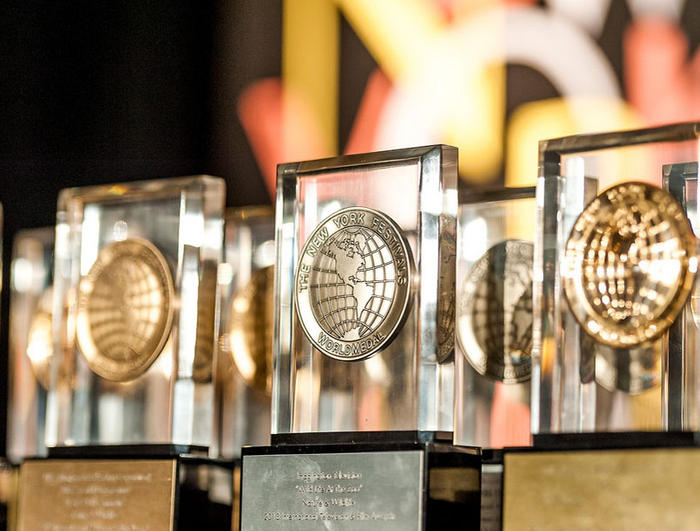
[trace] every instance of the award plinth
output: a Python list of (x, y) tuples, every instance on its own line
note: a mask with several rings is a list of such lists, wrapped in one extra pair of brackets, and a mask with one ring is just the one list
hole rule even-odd
[[(242, 530), (291, 529), (381, 529), (434, 529), (445, 513), (478, 525), (478, 452), (452, 445), (454, 398), (454, 295), (457, 195), (457, 152), (449, 146), (428, 147), (358, 155), (278, 166), (276, 219), (275, 316), (272, 410), (272, 447), (244, 449), (242, 464)], [(441, 502), (450, 508), (441, 513)]]
[(503, 479), (503, 531), (516, 531), (536, 528), (544, 530), (569, 529), (692, 529), (696, 527), (700, 514), (694, 495), (700, 487), (700, 451), (697, 435), (690, 432), (620, 432), (616, 433), (562, 434), (534, 436), (534, 448), (505, 451), (503, 458), (505, 472)]
[[(206, 456), (212, 440), (214, 410), (213, 377), (216, 350), (217, 268), (222, 255), (224, 186), (222, 179), (200, 176), (62, 190), (58, 202), (54, 265), (53, 322), (53, 351), (47, 406), (46, 437), (49, 458), (24, 462), (20, 475), (19, 529), (76, 528), (94, 523), (105, 528), (187, 529), (190, 512), (185, 515), (178, 509), (184, 501), (199, 498), (200, 528), (208, 510), (207, 473), (218, 465)], [(41, 502), (53, 497), (52, 506)]]
[(330, 524), (335, 529), (358, 529), (405, 530), (444, 529), (457, 522), (479, 526), (479, 455), (475, 450), (453, 446), (451, 434), (411, 432), (355, 432), (332, 434), (306, 434), (300, 437), (274, 436), (270, 447), (248, 447), (244, 449), (241, 515), (244, 529), (271, 529), (276, 526), (291, 530), (324, 529)]
[[(695, 504), (686, 498), (686, 489), (693, 489), (700, 472), (695, 436), (700, 420), (697, 398), (697, 356), (700, 334), (694, 303), (698, 296), (694, 281), (697, 268), (697, 182), (698, 124), (679, 124), (649, 129), (577, 136), (540, 142), (538, 189), (538, 225), (535, 243), (533, 381), (532, 394), (534, 448), (527, 452), (506, 452), (504, 458), (504, 530), (530, 527), (561, 528), (565, 512), (568, 528), (689, 528), (698, 525)], [(548, 503), (534, 502), (533, 491)]]

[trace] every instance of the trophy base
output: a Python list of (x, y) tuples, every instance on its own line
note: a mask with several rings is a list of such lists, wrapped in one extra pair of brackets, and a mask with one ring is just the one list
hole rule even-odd
[(477, 449), (451, 445), (451, 434), (428, 432), (348, 432), (342, 433), (285, 434), (272, 436), (272, 446), (243, 448), (241, 482), (241, 531), (292, 530), (339, 530), (372, 529), (384, 531), (423, 531), (444, 529), (458, 521), (466, 528), (479, 526), (480, 457)]
[(211, 501), (209, 494), (209, 478), (215, 473), (232, 475), (227, 463), (207, 458), (205, 448), (171, 445), (135, 445), (131, 446), (102, 446), (50, 448), (48, 457), (27, 459), (19, 467), (18, 530), (51, 529), (153, 529), (178, 531), (201, 529), (231, 529), (231, 507)]
[(503, 530), (508, 531), (531, 529), (551, 530), (560, 529), (695, 529), (700, 519), (700, 507), (697, 503), (696, 494), (700, 488), (700, 446), (697, 432), (625, 432), (620, 433), (552, 434), (535, 436), (533, 448), (506, 449), (503, 453)]

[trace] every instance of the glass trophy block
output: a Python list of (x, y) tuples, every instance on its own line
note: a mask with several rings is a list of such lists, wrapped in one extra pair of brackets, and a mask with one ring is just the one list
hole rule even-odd
[(478, 525), (480, 461), (476, 450), (452, 445), (454, 398), (454, 314), (457, 195), (457, 149), (440, 145), (278, 165), (271, 446), (242, 449), (241, 531), (276, 530), (283, 519), (285, 530), (364, 529), (370, 524), (383, 531), (401, 531), (445, 528), (459, 519), (465, 526)]
[(270, 401), (272, 382), (273, 285), (275, 252), (274, 231), (274, 216), (272, 208), (259, 206), (227, 210), (225, 218), (225, 240), (224, 259), (219, 268), (220, 309), (219, 318), (219, 354), (217, 360), (217, 399), (218, 455), (228, 459), (240, 457), (241, 446), (268, 443), (270, 432)]
[(456, 299), (455, 416), (454, 441), (458, 444), (496, 448), (506, 446), (522, 446), (530, 444), (530, 396), (532, 333), (532, 281), (535, 223), (535, 187), (468, 192), (459, 206), (458, 227)]
[(212, 442), (214, 407), (213, 371), (217, 331), (217, 269), (222, 256), (224, 181), (215, 177), (197, 176), (62, 190), (58, 199), (54, 283), (54, 351), (61, 353), (55, 358), (48, 405), (47, 444), (52, 447), (110, 445), (177, 445), (185, 447), (208, 447)]
[(273, 434), (309, 432), (377, 431), (453, 431), (454, 327), (454, 267), (457, 200), (456, 187), (456, 150), (445, 145), (278, 166), (275, 356), (273, 395)]
[(697, 355), (700, 337), (696, 316), (697, 288), (693, 287), (697, 266), (695, 231), (698, 223), (697, 190), (698, 124), (680, 124), (649, 129), (568, 137), (541, 142), (537, 202), (537, 232), (535, 240), (534, 323), (532, 427), (534, 433), (699, 430), (700, 420)]
[(17, 232), (14, 240), (10, 266), (9, 369), (7, 456), (14, 463), (19, 463), (26, 458), (46, 455), (45, 432), (46, 406), (53, 350), (52, 335), (53, 266), (55, 227), (47, 227)]

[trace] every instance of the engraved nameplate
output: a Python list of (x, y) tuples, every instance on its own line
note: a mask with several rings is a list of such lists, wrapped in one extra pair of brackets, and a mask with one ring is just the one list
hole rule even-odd
[(175, 460), (94, 460), (49, 459), (24, 462), (20, 468), (19, 531), (43, 530), (54, 531), (123, 531), (146, 531), (169, 530), (173, 529), (175, 482)]
[(419, 451), (270, 455), (246, 455), (243, 460), (241, 531), (291, 530), (330, 530), (408, 531), (421, 529), (423, 490), (423, 453)]
[(684, 530), (697, 529), (700, 521), (700, 505), (697, 501), (697, 494), (700, 490), (700, 450), (693, 448), (653, 449), (631, 449), (509, 453), (505, 455), (503, 526), (504, 531), (603, 529), (655, 530), (660, 529)]

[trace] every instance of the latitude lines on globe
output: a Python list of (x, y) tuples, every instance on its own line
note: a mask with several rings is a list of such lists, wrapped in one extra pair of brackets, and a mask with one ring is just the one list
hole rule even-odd
[(393, 337), (399, 326), (407, 306), (411, 265), (409, 248), (395, 223), (381, 212), (362, 207), (352, 207), (336, 212), (321, 222), (311, 234), (304, 245), (295, 280), (296, 304), (303, 331), (313, 344), (325, 354), (340, 359), (362, 359), (383, 348)]
[(320, 255), (323, 262), (335, 263), (335, 267), (326, 268), (321, 265), (311, 265), (312, 272), (309, 287), (315, 317), (323, 329), (337, 340), (352, 341), (364, 338), (378, 327), (385, 318), (394, 299), (396, 276), (396, 268), (390, 252), (384, 241), (374, 232), (362, 227), (352, 228), (348, 227), (333, 234), (322, 248)]

